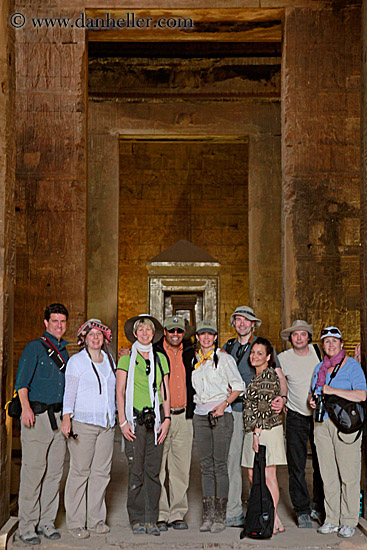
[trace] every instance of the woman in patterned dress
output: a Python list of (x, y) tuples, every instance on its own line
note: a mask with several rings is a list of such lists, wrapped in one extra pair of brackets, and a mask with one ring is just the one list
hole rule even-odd
[(258, 337), (252, 346), (249, 359), (250, 364), (256, 371), (254, 378), (247, 386), (244, 401), (244, 409), (243, 413), (245, 434), (242, 459), (242, 466), (247, 467), (250, 483), (253, 479), (254, 452), (258, 452), (259, 444), (266, 445), (266, 483), (272, 495), (275, 510), (274, 521), (274, 534), (286, 531), (277, 513), (277, 508), (279, 500), (279, 487), (276, 472), (276, 466), (286, 464), (286, 456), (284, 447), (282, 422), (280, 416), (271, 407), (271, 403), (274, 398), (280, 395), (280, 385), (278, 377), (274, 369), (275, 364), (273, 356), (273, 348), (267, 339)]

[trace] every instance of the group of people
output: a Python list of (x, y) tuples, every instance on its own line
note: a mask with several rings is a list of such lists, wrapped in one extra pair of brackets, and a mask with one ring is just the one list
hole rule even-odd
[[(242, 467), (246, 467), (252, 483), (254, 457), (260, 444), (266, 446), (266, 481), (274, 502), (274, 535), (286, 531), (278, 514), (279, 490), (276, 471), (278, 465), (288, 465), (290, 495), (299, 528), (312, 528), (312, 520), (319, 522), (319, 534), (336, 533), (343, 538), (352, 536), (358, 522), (361, 457), (361, 436), (340, 434), (326, 413), (322, 421), (314, 424), (313, 413), (318, 395), (336, 395), (356, 402), (367, 400), (366, 379), (360, 364), (344, 353), (342, 335), (338, 327), (328, 327), (320, 333), (325, 356), (322, 360), (318, 346), (311, 344), (314, 329), (305, 320), (298, 320), (281, 332), (282, 339), (290, 342), (291, 348), (277, 355), (270, 341), (253, 333), (262, 323), (249, 306), (237, 307), (230, 318), (237, 335), (219, 348), (217, 327), (211, 320), (197, 322), (194, 346), (185, 337), (185, 320), (176, 315), (165, 318), (163, 326), (154, 317), (144, 314), (127, 319), (125, 333), (132, 349), (120, 349), (117, 368), (108, 348), (112, 331), (98, 319), (89, 319), (77, 331), (77, 341), (82, 350), (69, 359), (64, 338), (68, 316), (66, 307), (57, 303), (47, 307), (44, 315), (45, 333), (26, 346), (20, 359), (15, 386), (22, 405), (21, 429), (22, 459), (19, 498), (19, 538), (27, 544), (40, 544), (40, 534), (49, 539), (61, 538), (55, 523), (67, 440), (70, 456), (70, 467), (65, 489), (66, 524), (70, 534), (77, 538), (88, 538), (91, 532), (107, 533), (105, 494), (110, 478), (117, 405), (118, 425), (124, 439), (129, 471), (127, 509), (132, 533), (158, 535), (169, 528), (187, 530), (188, 491), (193, 436), (196, 442), (201, 469), (203, 518), (199, 531), (217, 533), (228, 527), (242, 527), (244, 523), (242, 496)], [(309, 443), (312, 451), (313, 477), (312, 501), (306, 482), (306, 463)], [(285, 447), (281, 412), (285, 418)]]

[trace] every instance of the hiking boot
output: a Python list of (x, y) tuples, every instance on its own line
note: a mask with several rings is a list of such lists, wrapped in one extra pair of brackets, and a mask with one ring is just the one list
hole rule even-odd
[(297, 524), (299, 528), (312, 528), (312, 524), (311, 519), (309, 514), (301, 514), (297, 516)]
[(102, 520), (100, 520), (94, 527), (90, 527), (89, 530), (97, 534), (105, 534), (111, 531), (108, 525)]
[(205, 497), (202, 499), (203, 505), (203, 520), (202, 524), (200, 528), (200, 532), (206, 532), (210, 531), (213, 523), (214, 515), (214, 497)]
[(54, 540), (60, 539), (61, 537), (60, 533), (59, 532), (54, 526), (52, 523), (45, 525), (41, 526), (40, 524), (37, 529), (37, 534), (42, 535), (47, 539)]
[(226, 529), (226, 524), (225, 517), (226, 519), (227, 498), (217, 498), (216, 496), (214, 505), (215, 509), (214, 514), (214, 520), (210, 530), (211, 533), (218, 533)]
[(39, 536), (33, 531), (34, 532), (28, 531), (30, 532), (27, 532), (23, 535), (19, 535), (19, 539), (23, 542), (30, 545), (37, 545), (41, 544), (41, 540)]
[(90, 537), (88, 530), (82, 527), (80, 527), (76, 528), (68, 529), (68, 532), (75, 538), (81, 539), (85, 539)]
[(150, 535), (160, 536), (160, 530), (157, 525), (158, 524), (148, 522), (148, 523), (145, 524), (147, 534)]
[(243, 527), (244, 525), (244, 519), (245, 519), (243, 514), (240, 515), (235, 517), (227, 517), (225, 523), (226, 523), (226, 527)]

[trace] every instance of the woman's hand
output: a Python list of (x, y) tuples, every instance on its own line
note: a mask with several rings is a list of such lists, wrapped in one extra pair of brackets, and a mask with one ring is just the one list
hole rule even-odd
[(164, 421), (161, 425), (161, 426), (157, 441), (159, 445), (160, 444), (164, 443), (165, 440), (170, 427), (171, 420), (168, 418), (164, 420)]
[[(255, 431), (253, 434), (253, 449), (255, 453), (258, 453), (259, 450), (259, 431)], [(256, 435), (257, 433), (258, 435)]]
[(132, 430), (132, 429), (129, 423), (127, 422), (126, 424), (122, 426), (120, 424), (120, 427), (123, 437), (129, 441), (133, 441), (136, 437)]
[(71, 429), (71, 423), (70, 416), (71, 415), (67, 414), (63, 416), (63, 418), (60, 429), (66, 438), (69, 438), (70, 433)]
[(215, 407), (212, 411), (213, 417), (217, 418), (218, 417), (223, 416), (224, 412), (228, 405), (227, 401), (225, 401)]

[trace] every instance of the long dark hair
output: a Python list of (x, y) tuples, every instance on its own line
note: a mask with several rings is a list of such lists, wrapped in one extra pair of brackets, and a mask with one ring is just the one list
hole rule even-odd
[[(268, 339), (261, 337), (257, 337), (254, 342), (253, 341), (252, 347), (255, 345), (260, 344), (264, 346), (266, 351), (266, 356), (270, 355), (270, 358), (268, 362), (268, 367), (275, 368), (276, 364), (274, 358), (274, 350), (272, 345)], [(252, 366), (249, 354), (248, 361), (249, 365)]]

